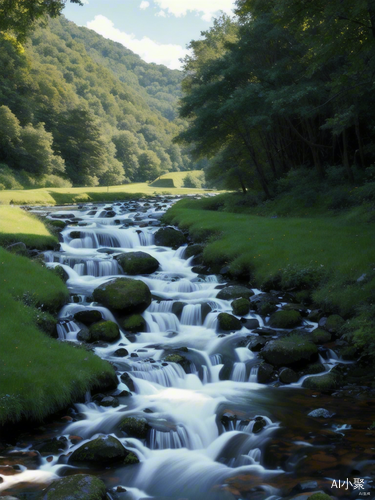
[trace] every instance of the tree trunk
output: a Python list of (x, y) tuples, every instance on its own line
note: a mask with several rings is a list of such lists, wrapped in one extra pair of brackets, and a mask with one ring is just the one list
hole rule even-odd
[(315, 146), (315, 138), (311, 124), (309, 120), (306, 120), (306, 124), (307, 130), (309, 137), (309, 145), (312, 153), (314, 164), (318, 174), (319, 179), (323, 179), (324, 177), (324, 172), (323, 168), (321, 164), (319, 153), (317, 146)]
[(357, 112), (355, 115), (355, 129), (358, 145), (360, 157), (361, 168), (364, 169), (365, 167), (364, 153), (362, 140), (361, 137), (359, 125), (359, 120)]
[(349, 159), (347, 143), (347, 137), (346, 130), (345, 128), (342, 134), (343, 144), (343, 163), (345, 167), (350, 183), (354, 184), (354, 178), (353, 173), (350, 166)]
[(368, 8), (369, 18), (370, 16), (371, 29), (373, 38), (375, 38), (375, 0), (368, 0), (367, 4)]

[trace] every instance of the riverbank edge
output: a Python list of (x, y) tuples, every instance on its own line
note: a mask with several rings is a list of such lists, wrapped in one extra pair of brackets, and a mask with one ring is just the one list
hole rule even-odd
[[(186, 203), (179, 202), (169, 209), (162, 220), (166, 224), (178, 227), (192, 244), (198, 244), (203, 247), (201, 253), (196, 254), (197, 272), (200, 266), (206, 267), (209, 273), (222, 275), (225, 280), (242, 281), (253, 288), (257, 288), (266, 293), (275, 290), (291, 293), (295, 298), (295, 302), (317, 313), (317, 317), (321, 319), (342, 314), (343, 321), (336, 333), (336, 338), (341, 346), (340, 353), (345, 361), (352, 361), (358, 369), (354, 379), (342, 380), (341, 387), (348, 383), (358, 386), (366, 386), (371, 390), (375, 389), (374, 348), (375, 339), (372, 333), (373, 319), (368, 311), (372, 306), (371, 300), (374, 281), (372, 273), (366, 280), (366, 274), (361, 275), (357, 281), (346, 279), (349, 284), (345, 293), (355, 297), (359, 285), (365, 290), (359, 301), (358, 307), (351, 310), (342, 310), (333, 300), (339, 301), (340, 294), (334, 299), (325, 299), (325, 295), (337, 279), (333, 270), (326, 269), (320, 274), (318, 268), (316, 274), (310, 269), (305, 272), (297, 266), (280, 267), (276, 272), (269, 272), (265, 278), (256, 277), (257, 265), (256, 259), (249, 265), (244, 256), (234, 255), (233, 248), (227, 241), (221, 246), (224, 236), (218, 227), (217, 220), (213, 220), (210, 228), (206, 221), (210, 219), (209, 210), (199, 210), (199, 201), (190, 200)], [(226, 217), (230, 216), (234, 227), (239, 214), (225, 212)], [(284, 279), (289, 270), (292, 279)], [(338, 281), (345, 282), (344, 276)], [(269, 218), (264, 217), (265, 224)], [(255, 216), (248, 215), (249, 219)], [(277, 255), (277, 247), (274, 254)], [(371, 338), (369, 342), (369, 331)], [(217, 212), (212, 212), (216, 216)]]
[[(62, 228), (54, 228), (44, 221), (15, 207), (11, 211), (25, 217), (24, 223), (32, 225), (36, 234), (13, 233), (0, 240), (0, 273), (2, 282), (0, 308), (1, 323), (3, 326), (0, 341), (1, 377), (2, 381), (0, 393), (0, 431), (4, 436), (8, 432), (39, 424), (75, 403), (83, 400), (87, 391), (105, 391), (117, 388), (117, 379), (114, 368), (107, 362), (87, 350), (71, 346), (54, 338), (58, 311), (67, 301), (69, 293), (65, 283), (57, 273), (46, 268), (36, 252), (51, 249), (58, 243), (56, 235)], [(45, 363), (45, 375), (49, 380), (41, 391), (40, 377), (43, 372), (43, 363)], [(50, 392), (54, 380), (59, 383), (55, 393)], [(8, 252), (4, 246), (16, 243)], [(50, 229), (54, 230), (52, 235)]]

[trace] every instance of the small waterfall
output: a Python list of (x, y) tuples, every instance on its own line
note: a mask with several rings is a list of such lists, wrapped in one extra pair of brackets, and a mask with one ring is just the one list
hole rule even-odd
[(233, 368), (230, 378), (230, 379), (237, 382), (243, 382), (247, 381), (247, 373), (246, 364), (243, 362), (235, 362)]
[(174, 301), (163, 301), (159, 302), (153, 301), (148, 309), (148, 312), (153, 313), (153, 312), (162, 313), (171, 313), (173, 308)]
[(147, 332), (166, 332), (171, 331), (178, 332), (180, 327), (180, 323), (176, 315), (172, 313), (151, 313), (147, 311), (143, 314), (145, 319), (147, 327)]
[(58, 338), (62, 340), (76, 340), (77, 336), (77, 334), (80, 330), (80, 329), (77, 324), (73, 321), (63, 321), (59, 323), (58, 323), (56, 327), (58, 335)]
[(165, 366), (157, 364), (145, 363), (140, 364), (134, 364), (132, 367), (132, 375), (135, 377), (152, 382), (154, 382), (164, 387), (175, 387), (180, 385), (179, 379), (185, 379), (186, 374), (182, 367), (175, 363), (169, 363)]
[(177, 431), (171, 430), (168, 432), (163, 432), (155, 429), (151, 429), (150, 433), (149, 442), (150, 449), (155, 450), (171, 449), (188, 448), (189, 440), (185, 429), (180, 426), (177, 426)]
[(259, 367), (257, 366), (253, 366), (250, 371), (249, 382), (255, 382), (256, 384), (258, 375)]
[(201, 304), (188, 304), (184, 306), (182, 313), (180, 322), (184, 325), (193, 325), (197, 326), (202, 325), (202, 319)]

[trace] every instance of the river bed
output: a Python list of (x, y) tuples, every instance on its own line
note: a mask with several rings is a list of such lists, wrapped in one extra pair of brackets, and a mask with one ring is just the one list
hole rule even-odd
[[(91, 393), (68, 414), (62, 415), (40, 428), (23, 431), (16, 444), (3, 452), (0, 461), (0, 495), (13, 494), (22, 499), (35, 499), (45, 485), (57, 477), (83, 472), (97, 475), (104, 480), (108, 489), (108, 499), (131, 500), (157, 499), (182, 500), (277, 500), (283, 498), (308, 498), (305, 492), (323, 491), (340, 498), (373, 497), (372, 480), (375, 473), (375, 432), (369, 429), (374, 419), (373, 407), (375, 402), (354, 389), (342, 397), (334, 397), (303, 389), (301, 379), (291, 385), (258, 383), (259, 355), (248, 348), (250, 339), (259, 334), (246, 327), (245, 320), (256, 319), (261, 327), (266, 326), (267, 319), (251, 312), (244, 317), (242, 330), (225, 334), (218, 332), (217, 317), (220, 312), (232, 313), (230, 302), (216, 297), (226, 283), (221, 275), (199, 275), (192, 270), (194, 258), (184, 259), (185, 246), (175, 249), (154, 245), (154, 234), (159, 229), (161, 216), (176, 200), (170, 197), (154, 200), (55, 208), (48, 213), (48, 218), (76, 221), (62, 230), (60, 250), (44, 252), (47, 266), (62, 266), (67, 274), (71, 300), (59, 313), (58, 335), (61, 341), (76, 342), (81, 327), (74, 320), (73, 315), (82, 310), (99, 310), (105, 320), (117, 321), (116, 315), (92, 299), (92, 292), (104, 282), (125, 275), (113, 256), (120, 252), (143, 251), (156, 258), (160, 265), (157, 271), (149, 275), (131, 276), (144, 282), (153, 294), (152, 303), (143, 314), (146, 330), (132, 335), (121, 329), (121, 339), (111, 344), (98, 343), (94, 348), (97, 355), (114, 364), (119, 380), (117, 390), (109, 393), (120, 401), (117, 407), (104, 406)], [(67, 455), (99, 435), (112, 435), (137, 456), (141, 463), (124, 467), (78, 468), (67, 463)], [(117, 423), (125, 416), (146, 419), (149, 430), (145, 439), (130, 437), (118, 430)], [(43, 456), (34, 451), (35, 444), (49, 438), (62, 436), (67, 440), (67, 451), (55, 455)], [(342, 362), (334, 351), (326, 348), (320, 351), (320, 358), (327, 371)], [(361, 478), (364, 488), (332, 487), (334, 480), (355, 482), (353, 478)], [(325, 408), (331, 416), (327, 418), (314, 418), (308, 415), (312, 410)], [(178, 353), (185, 359), (184, 364), (163, 360), (167, 355)], [(301, 328), (313, 330), (318, 325), (305, 321)], [(120, 358), (114, 353), (122, 347), (128, 354)], [(130, 375), (131, 387), (120, 377), (125, 373)], [(16, 467), (16, 473), (6, 474), (7, 466)]]

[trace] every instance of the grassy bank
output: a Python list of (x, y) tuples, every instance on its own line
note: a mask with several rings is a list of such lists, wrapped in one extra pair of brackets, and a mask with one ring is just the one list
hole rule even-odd
[[(66, 406), (102, 380), (115, 376), (112, 367), (93, 354), (59, 342), (49, 336), (55, 334), (56, 322), (54, 315), (68, 299), (69, 295), (67, 288), (60, 278), (39, 263), (22, 256), (12, 254), (0, 247), (0, 377), (0, 424), (13, 423), (23, 418), (40, 419)], [(39, 219), (17, 207), (1, 206), (0, 211), (0, 245), (5, 246), (14, 242), (23, 242), (30, 248), (46, 249), (52, 247), (58, 242)]]
[[(11, 204), (20, 205), (34, 204), (43, 205), (52, 205), (68, 203), (74, 203), (110, 201), (141, 198), (145, 196), (171, 194), (175, 195), (201, 193), (205, 191), (200, 189), (192, 189), (177, 187), (156, 187), (146, 183), (135, 183), (119, 186), (75, 188), (48, 188), (24, 190), (6, 190), (0, 191), (0, 204), (7, 205)], [(180, 185), (179, 179), (182, 174), (186, 175), (186, 172), (176, 172), (168, 175), (174, 180), (173, 174), (178, 174), (176, 178), (176, 185)]]
[[(335, 312), (350, 320), (347, 327), (357, 344), (370, 346), (375, 353), (375, 345), (371, 328), (375, 283), (375, 224), (361, 219), (359, 215), (362, 208), (358, 207), (335, 216), (279, 217), (275, 218), (222, 211), (224, 197), (198, 200), (181, 200), (167, 212), (166, 221), (188, 230), (195, 240), (207, 242), (203, 255), (205, 263), (217, 269), (221, 266), (227, 266), (234, 277), (248, 276), (252, 285), (266, 288), (303, 290), (308, 301), (328, 312)], [(228, 205), (231, 197), (226, 195)]]
[(17, 207), (4, 206), (0, 206), (0, 246), (6, 247), (6, 246), (16, 242), (22, 242), (29, 247), (39, 249), (44, 249), (53, 248), (58, 242), (57, 238), (51, 234), (44, 224), (36, 217)]

